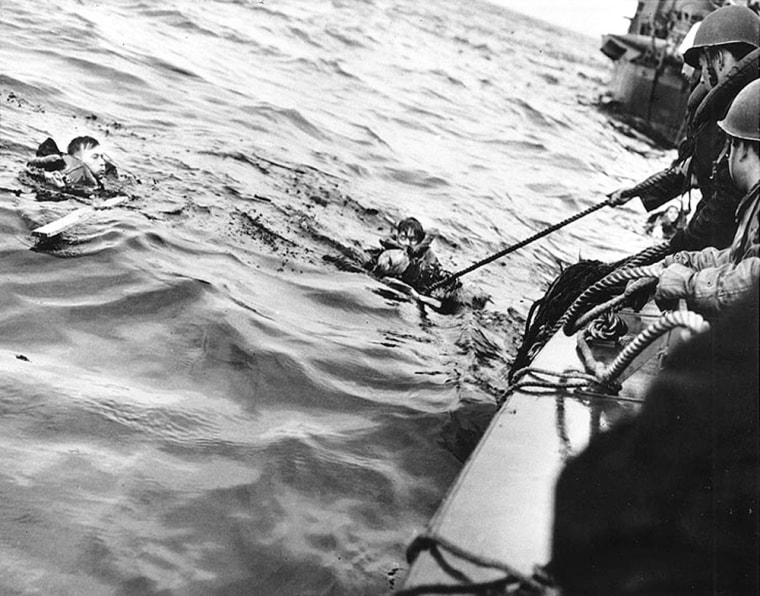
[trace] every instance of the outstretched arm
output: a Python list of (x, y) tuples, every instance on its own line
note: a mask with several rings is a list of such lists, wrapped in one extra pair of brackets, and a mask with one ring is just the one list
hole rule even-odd
[(656, 173), (637, 185), (628, 189), (620, 189), (610, 195), (611, 205), (615, 206), (624, 204), (634, 197), (640, 197), (643, 205), (647, 211), (652, 211), (674, 198), (684, 193), (686, 177), (684, 173), (684, 164), (675, 165)]

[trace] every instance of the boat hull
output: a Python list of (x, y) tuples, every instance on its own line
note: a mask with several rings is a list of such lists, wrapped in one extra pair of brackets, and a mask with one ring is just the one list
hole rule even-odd
[[(609, 90), (609, 98), (618, 113), (628, 119), (637, 128), (669, 146), (675, 145), (683, 135), (683, 127), (690, 90), (689, 81), (682, 73), (682, 65), (675, 55), (668, 52), (664, 40), (654, 40), (637, 35), (608, 35), (603, 37), (602, 52), (614, 61), (612, 81)], [(660, 60), (653, 60), (651, 56), (662, 56)]]
[[(678, 332), (672, 332), (650, 346), (627, 371), (620, 394), (615, 397), (593, 397), (589, 394), (552, 390), (539, 394), (515, 391), (494, 418), (437, 512), (428, 525), (426, 534), (458, 547), (477, 559), (498, 560), (521, 576), (532, 577), (535, 566), (549, 563), (550, 555), (555, 481), (568, 458), (583, 449), (595, 434), (636, 413), (648, 385), (659, 369), (662, 354)], [(559, 334), (549, 341), (533, 362), (533, 367), (558, 371), (583, 368), (576, 354), (576, 338)], [(428, 551), (422, 551), (411, 566), (404, 587), (411, 588), (434, 584), (455, 585), (463, 583), (444, 569)], [(478, 565), (446, 552), (446, 561), (474, 582), (494, 581), (504, 576), (504, 570)], [(653, 306), (646, 314), (626, 316), (630, 331), (634, 333), (654, 322), (660, 313)], [(603, 347), (594, 354), (601, 361), (611, 360), (618, 350)]]

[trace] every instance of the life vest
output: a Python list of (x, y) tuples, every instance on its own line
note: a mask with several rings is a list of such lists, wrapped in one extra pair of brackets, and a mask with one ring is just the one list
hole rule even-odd
[[(35, 180), (43, 183), (47, 186), (52, 186), (59, 190), (74, 191), (78, 189), (83, 191), (103, 189), (103, 184), (83, 161), (73, 156), (61, 152), (53, 139), (47, 138), (37, 149), (35, 158), (28, 161), (26, 165), (26, 172)], [(119, 177), (114, 165), (106, 161), (106, 176)], [(53, 173), (60, 174), (54, 177)]]
[(26, 163), (30, 173), (34, 177), (49, 180), (45, 173), (60, 172), (66, 186), (74, 186), (99, 188), (101, 185), (88, 166), (80, 160), (72, 156), (65, 154), (51, 155), (39, 158), (35, 158)]

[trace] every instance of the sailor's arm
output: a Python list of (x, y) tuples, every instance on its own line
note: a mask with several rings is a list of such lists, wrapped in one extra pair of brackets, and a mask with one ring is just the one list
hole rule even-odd
[(46, 171), (55, 171), (64, 170), (66, 167), (66, 162), (60, 155), (56, 154), (32, 158), (26, 164), (28, 167)]
[(662, 305), (672, 304), (677, 299), (684, 298), (690, 309), (707, 316), (715, 315), (739, 301), (747, 295), (760, 278), (760, 257), (750, 257), (736, 264), (726, 263), (697, 271), (676, 262), (665, 269), (660, 276), (655, 296), (656, 301)]
[(735, 215), (737, 207), (743, 195), (731, 182), (726, 167), (722, 175), (717, 175), (713, 182), (713, 193), (709, 200), (702, 200), (685, 229), (679, 230), (670, 240), (670, 245), (673, 250), (698, 250), (706, 246), (715, 246), (723, 248), (730, 245), (735, 233), (737, 225)]
[(685, 171), (688, 164), (686, 163), (669, 167), (653, 175), (631, 188), (618, 190), (610, 195), (611, 205), (615, 206), (624, 204), (634, 197), (640, 197), (642, 204), (647, 211), (651, 211), (679, 196), (685, 191), (686, 179)]
[(730, 251), (726, 249), (718, 249), (714, 247), (707, 247), (698, 251), (681, 251), (671, 255), (663, 259), (663, 263), (666, 268), (673, 264), (678, 264), (697, 271), (708, 268), (715, 267), (730, 263)]

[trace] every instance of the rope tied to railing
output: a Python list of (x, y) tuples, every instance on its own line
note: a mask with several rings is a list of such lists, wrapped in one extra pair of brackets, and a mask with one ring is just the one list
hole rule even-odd
[[(494, 558), (473, 553), (436, 534), (426, 533), (416, 537), (407, 549), (407, 560), (410, 564), (414, 562), (422, 551), (427, 551), (443, 571), (452, 579), (460, 583), (454, 584), (430, 584), (401, 589), (397, 594), (401, 596), (416, 596), (426, 594), (466, 594), (487, 596), (493, 594), (506, 594), (509, 587), (520, 588), (522, 594), (545, 594), (546, 585), (541, 582), (518, 571), (510, 565)], [(475, 582), (445, 559), (441, 551), (445, 551), (461, 560), (482, 568), (497, 570), (504, 573), (503, 577), (491, 581)]]
[[(498, 401), (499, 406), (503, 405), (511, 394), (517, 391), (530, 394), (546, 394), (546, 390), (550, 390), (566, 392), (573, 390), (586, 390), (592, 386), (599, 385), (599, 381), (593, 374), (575, 369), (567, 369), (563, 371), (556, 371), (534, 367), (526, 367), (513, 374), (514, 380), (507, 389), (503, 392)], [(614, 384), (608, 387), (609, 392), (614, 392), (618, 389)]]

